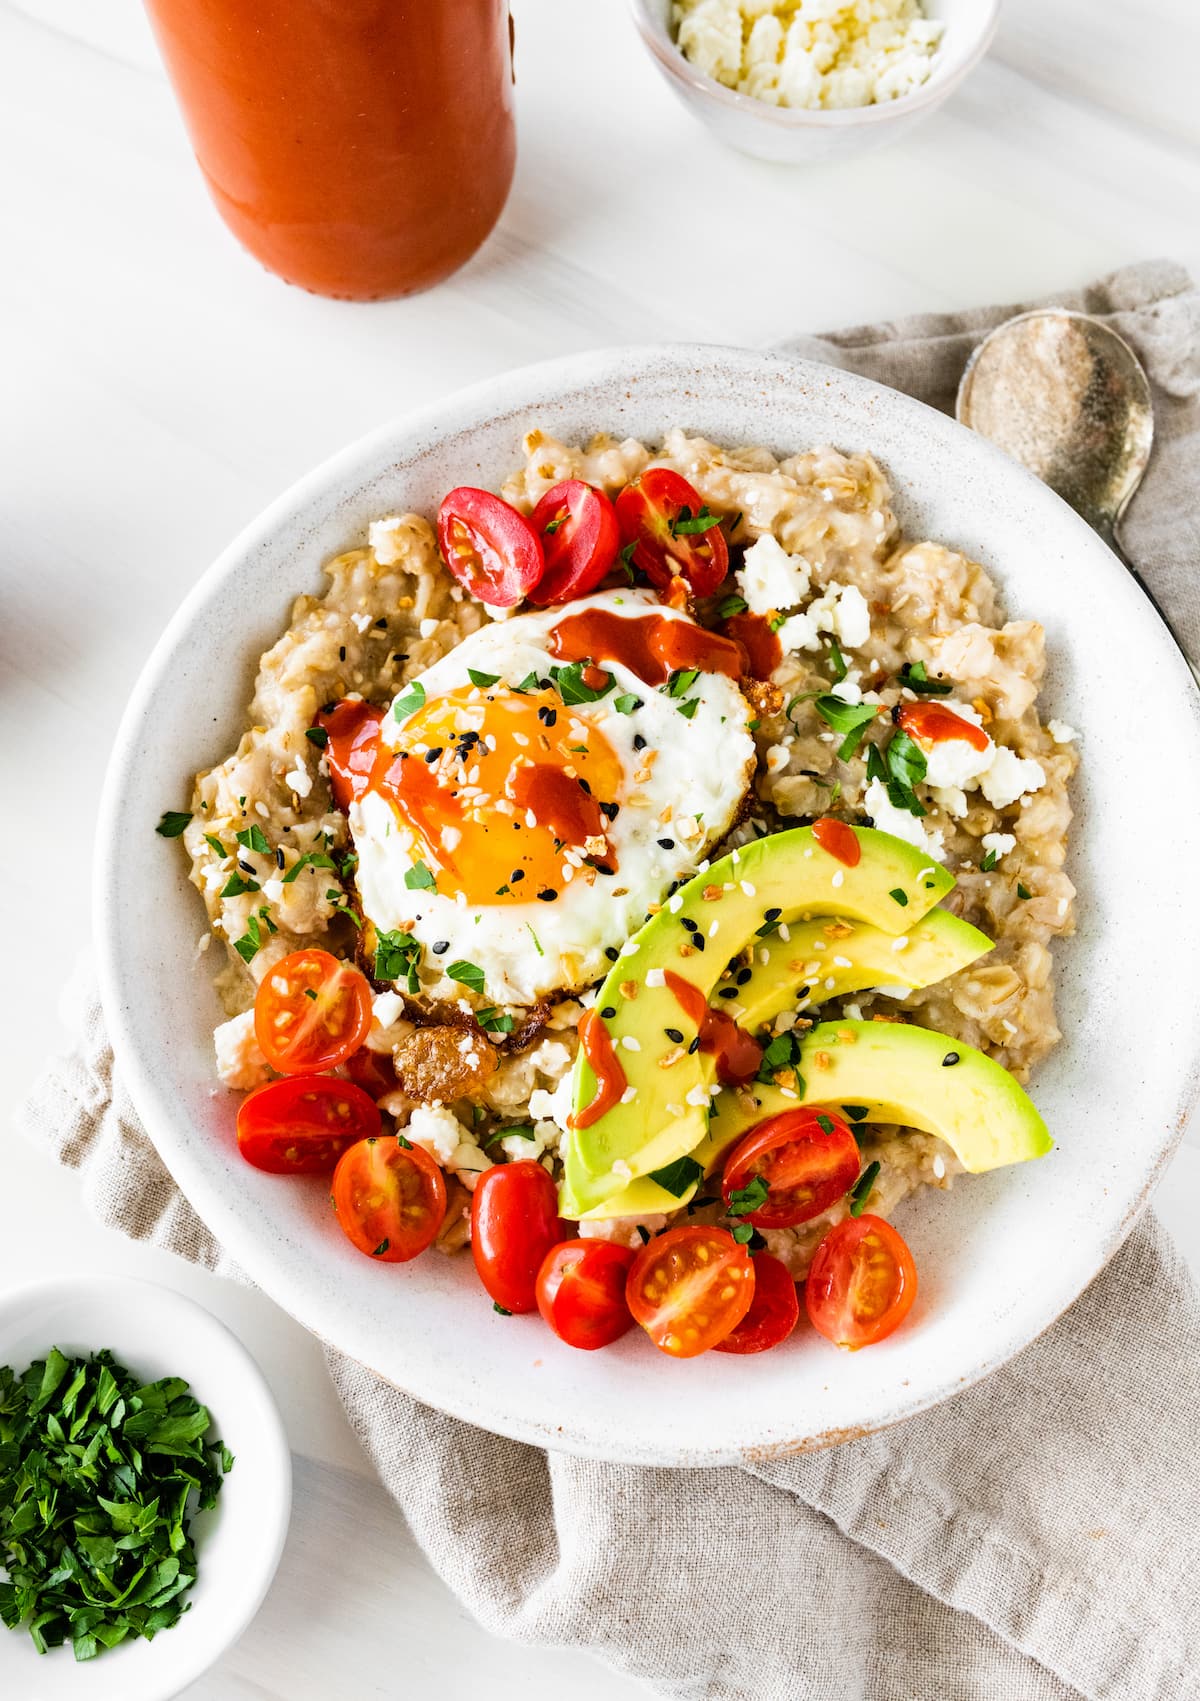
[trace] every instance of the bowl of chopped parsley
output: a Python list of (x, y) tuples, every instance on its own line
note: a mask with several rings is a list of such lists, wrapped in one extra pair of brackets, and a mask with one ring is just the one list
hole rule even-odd
[(99, 1701), (168, 1701), (210, 1667), (249, 1624), (274, 1576), (287, 1531), (291, 1501), (291, 1456), (278, 1410), (261, 1372), (234, 1336), (204, 1308), (168, 1289), (124, 1278), (53, 1281), (0, 1298), (0, 1695), (52, 1701), (84, 1694)]

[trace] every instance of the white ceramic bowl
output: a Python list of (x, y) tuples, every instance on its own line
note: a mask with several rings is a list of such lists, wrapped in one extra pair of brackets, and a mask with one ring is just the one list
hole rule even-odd
[[(1120, 1243), (1178, 1137), (1198, 1086), (1200, 915), (1189, 848), (1200, 836), (1200, 701), (1184, 663), (1140, 590), (1083, 522), (1033, 477), (948, 418), (894, 392), (822, 365), (715, 347), (599, 351), (505, 376), (380, 430), (306, 477), (245, 531), (200, 582), (168, 628), (133, 694), (114, 753), (100, 825), (96, 901), (104, 1000), (123, 1072), (159, 1150), (200, 1214), (254, 1279), (310, 1329), (434, 1406), (515, 1437), (605, 1458), (674, 1464), (715, 1463), (816, 1446), (902, 1418), (965, 1386), (1020, 1349), (1067, 1306)], [(192, 772), (231, 750), (244, 724), (256, 659), (284, 628), (294, 594), (319, 588), (323, 559), (364, 538), (368, 519), (411, 506), (430, 515), (456, 483), (496, 485), (518, 458), (518, 437), (536, 424), (571, 441), (601, 429), (655, 439), (673, 423), (728, 443), (765, 443), (787, 452), (826, 442), (874, 451), (889, 473), (906, 530), (958, 546), (995, 570), (1012, 614), (1042, 619), (1050, 637), (1045, 709), (1081, 729), (1083, 758), (1070, 870), (1080, 889), (1080, 934), (1056, 949), (1064, 1042), (1038, 1074), (1033, 1091), (1059, 1143), (1050, 1158), (960, 1183), (905, 1205), (899, 1220), (921, 1267), (921, 1295), (909, 1324), (880, 1347), (843, 1356), (802, 1330), (784, 1349), (752, 1359), (713, 1354), (682, 1364), (654, 1352), (638, 1331), (602, 1353), (573, 1353), (532, 1317), (496, 1317), (467, 1259), (423, 1258), (406, 1267), (378, 1265), (356, 1253), (331, 1221), (325, 1185), (274, 1178), (240, 1164), (232, 1141), (236, 1096), (215, 1089), (211, 1032), (221, 1013), (196, 943), (205, 923), (179, 848), (153, 833), (161, 811), (187, 804)]]
[(11, 1701), (169, 1701), (215, 1663), (251, 1622), (275, 1574), (291, 1516), (291, 1460), (286, 1436), (270, 1390), (250, 1355), (222, 1323), (193, 1301), (169, 1289), (124, 1277), (57, 1280), (9, 1293), (0, 1303), (0, 1363), (22, 1370), (55, 1344), (69, 1356), (110, 1348), (119, 1361), (148, 1380), (170, 1375), (185, 1377), (197, 1399), (209, 1407), (219, 1434), (236, 1457), (233, 1468), (224, 1480), (217, 1507), (196, 1517), (193, 1526), (198, 1562), (197, 1582), (186, 1598), (191, 1604), (175, 1626), (149, 1641), (128, 1642), (85, 1663), (76, 1663), (69, 1645), (38, 1656), (26, 1631), (0, 1631), (0, 1695)]
[(772, 162), (806, 165), (844, 159), (892, 143), (940, 106), (985, 54), (996, 29), (1001, 0), (926, 0), (926, 15), (944, 21), (945, 29), (927, 82), (907, 97), (861, 108), (815, 111), (777, 107), (736, 92), (697, 70), (677, 47), (671, 27), (672, 0), (630, 0), (639, 33), (664, 78), (688, 109), (723, 141), (739, 151)]

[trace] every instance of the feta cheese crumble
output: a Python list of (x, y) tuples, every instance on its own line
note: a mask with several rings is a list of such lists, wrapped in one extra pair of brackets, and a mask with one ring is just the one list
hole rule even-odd
[(736, 91), (775, 106), (832, 110), (884, 103), (908, 96), (928, 80), (943, 31), (943, 22), (925, 16), (920, 0), (675, 0), (672, 13), (679, 50), (698, 70)]

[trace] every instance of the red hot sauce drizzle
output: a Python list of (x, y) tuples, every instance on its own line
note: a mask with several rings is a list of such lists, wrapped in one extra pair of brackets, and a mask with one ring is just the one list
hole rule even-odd
[(966, 740), (975, 750), (986, 751), (990, 740), (984, 730), (940, 703), (906, 703), (899, 707), (894, 716), (897, 725), (912, 738), (931, 744), (954, 739)]
[(754, 1079), (761, 1065), (764, 1048), (724, 1011), (710, 1007), (701, 989), (672, 970), (665, 970), (665, 983), (686, 1016), (698, 1028), (700, 1052), (715, 1057), (718, 1079), (725, 1085), (743, 1085)]
[(605, 609), (593, 608), (562, 618), (549, 634), (552, 652), (564, 661), (617, 662), (627, 667), (649, 686), (656, 687), (666, 683), (673, 671), (690, 669), (723, 674), (735, 681), (750, 671), (746, 650), (740, 643), (686, 621), (653, 614), (626, 619)]
[(569, 1120), (573, 1128), (588, 1128), (619, 1103), (627, 1087), (627, 1078), (613, 1045), (612, 1038), (603, 1020), (595, 1009), (588, 1009), (582, 1016), (578, 1029), (584, 1054), (596, 1078), (597, 1090), (589, 1104), (571, 1113)]
[(813, 837), (822, 848), (846, 866), (853, 868), (859, 864), (861, 857), (861, 844), (854, 830), (847, 824), (835, 818), (823, 817), (814, 822), (812, 830)]
[(747, 610), (730, 617), (724, 624), (724, 632), (732, 640), (740, 644), (747, 654), (750, 674), (756, 680), (767, 681), (782, 661), (782, 646), (768, 619)]

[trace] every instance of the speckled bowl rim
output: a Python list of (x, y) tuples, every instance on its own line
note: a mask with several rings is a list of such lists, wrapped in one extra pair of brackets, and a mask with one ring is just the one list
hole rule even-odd
[[(980, 1327), (977, 1348), (922, 1379), (898, 1378), (886, 1403), (869, 1402), (837, 1424), (804, 1424), (792, 1412), (742, 1412), (725, 1427), (683, 1446), (673, 1436), (665, 1398), (656, 1425), (631, 1421), (626, 1398), (620, 1419), (583, 1408), (542, 1416), (539, 1395), (494, 1391), (464, 1361), (437, 1352), (401, 1365), (351, 1305), (298, 1285), (244, 1202), (242, 1177), (223, 1167), (215, 1182), (187, 1141), (171, 1079), (171, 1060), (143, 1038), (154, 1017), (150, 995), (137, 983), (122, 923), (137, 927), (143, 891), (126, 889), (129, 807), (137, 802), (137, 768), (155, 712), (171, 703), (171, 659), (189, 644), (209, 602), (253, 562), (286, 523), (336, 508), (384, 457), (392, 468), (430, 444), (454, 449), (469, 477), (472, 436), (496, 421), (517, 431), (538, 411), (602, 384), (614, 415), (621, 396), (669, 382), (681, 415), (710, 383), (717, 411), (729, 386), (755, 386), (763, 399), (791, 384), (807, 397), (833, 391), (855, 427), (890, 415), (958, 470), (969, 469), (1023, 515), (1034, 514), (1080, 558), (1128, 645), (1153, 661), (1154, 689), (1167, 694), (1173, 716), (1164, 731), (1175, 774), (1200, 798), (1200, 695), (1175, 646), (1133, 581), (1085, 524), (1032, 476), (948, 418), (897, 392), (819, 363), (704, 344), (601, 349), (501, 375), (375, 430), (301, 479), (245, 529), (196, 585), (164, 632), (131, 696), (115, 745), (100, 811), (94, 894), (99, 966), (104, 1004), (121, 1074), (165, 1164), (204, 1221), (263, 1290), (320, 1338), (364, 1363), (399, 1388), (461, 1419), (533, 1444), (630, 1463), (699, 1466), (757, 1462), (817, 1449), (902, 1421), (973, 1384), (1010, 1359), (1056, 1320), (1121, 1245), (1166, 1167), (1200, 1093), (1200, 981), (1182, 978), (1170, 991), (1181, 1036), (1163, 1067), (1172, 1076), (1144, 1150), (1131, 1146), (1126, 1173), (1105, 1210), (1080, 1225), (1080, 1241), (1053, 1264), (1051, 1280), (1022, 1309), (1011, 1302)], [(1193, 958), (1200, 945), (1200, 915), (1194, 906), (1177, 917), (1171, 934)], [(630, 1360), (622, 1341), (604, 1354), (570, 1356), (604, 1362), (618, 1381)], [(836, 1383), (846, 1355), (832, 1355), (823, 1371), (826, 1389)], [(1184, 800), (1180, 820), (1190, 811), (1200, 832), (1200, 808)], [(671, 1403), (687, 1397), (688, 1383), (671, 1386)], [(851, 1363), (887, 1353), (901, 1336)], [(1086, 1068), (1081, 1035), (1075, 1042), (1074, 1061)], [(873, 447), (852, 436), (846, 447)], [(971, 1178), (977, 1189), (997, 1178)], [(616, 421), (597, 417), (595, 429)]]

